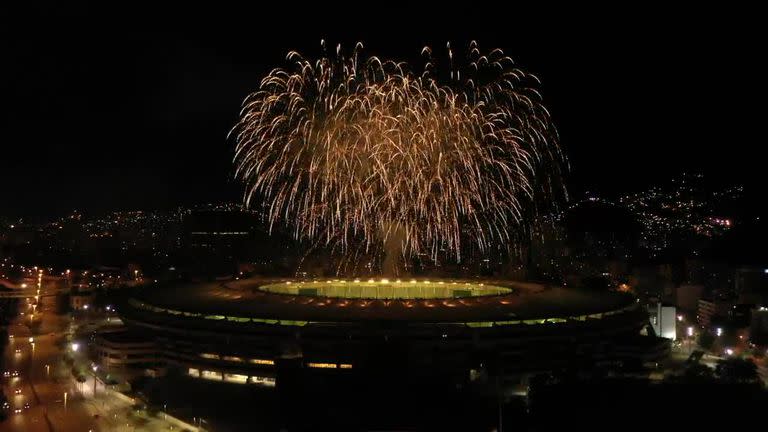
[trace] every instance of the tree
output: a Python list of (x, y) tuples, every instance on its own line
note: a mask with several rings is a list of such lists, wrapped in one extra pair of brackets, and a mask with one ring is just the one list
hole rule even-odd
[(10, 407), (6, 396), (2, 389), (0, 389), (0, 421), (4, 421), (7, 417), (7, 410), (11, 408)]
[(733, 358), (731, 359), (720, 360), (717, 365), (715, 372), (718, 378), (724, 382), (729, 383), (753, 383), (758, 382), (759, 378), (756, 365), (750, 360), (738, 358)]
[(698, 345), (702, 348), (706, 350), (707, 350), (711, 349), (714, 343), (715, 339), (715, 337), (711, 334), (707, 332), (702, 332), (699, 337), (698, 340)]
[(683, 374), (680, 378), (682, 382), (689, 383), (703, 383), (712, 382), (714, 379), (714, 374), (713, 370), (709, 367), (700, 363), (696, 363), (691, 365), (686, 368)]

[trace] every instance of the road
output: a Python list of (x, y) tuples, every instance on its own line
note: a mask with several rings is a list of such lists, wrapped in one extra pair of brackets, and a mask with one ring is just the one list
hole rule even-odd
[[(8, 329), (9, 335), (13, 335), (3, 353), (7, 370), (11, 376), (1, 378), (4, 392), (8, 397), (11, 408), (8, 419), (0, 423), (0, 432), (105, 431), (155, 431), (182, 430), (179, 426), (164, 420), (162, 412), (158, 417), (149, 417), (145, 413), (133, 411), (131, 399), (106, 388), (101, 381), (97, 381), (94, 395), (94, 378), (90, 375), (85, 383), (76, 383), (71, 374), (71, 367), (64, 362), (64, 353), (68, 332), (78, 324), (66, 316), (56, 314), (56, 297), (41, 297), (34, 320), (41, 320), (33, 335), (28, 325), (30, 308), (24, 300), (19, 301), (19, 315)], [(20, 407), (21, 413), (15, 414), (13, 410)], [(23, 408), (25, 404), (30, 404), (28, 409)], [(12, 376), (15, 370), (19, 376)]]
[[(28, 325), (29, 310), (25, 301), (21, 301), (19, 308), (26, 315), (20, 315), (13, 324), (9, 326), (8, 333), (13, 336), (4, 353), (8, 371), (18, 371), (19, 377), (4, 378), (3, 386), (12, 408), (22, 408), (21, 414), (11, 413), (9, 418), (0, 425), (0, 432), (11, 431), (54, 431), (65, 430), (80, 431), (97, 430), (94, 419), (83, 403), (83, 398), (69, 393), (66, 410), (64, 406), (64, 392), (69, 390), (69, 374), (61, 360), (61, 349), (56, 344), (64, 338), (68, 323), (65, 318), (55, 314), (55, 297), (42, 297), (35, 319), (42, 320), (37, 330), (38, 335), (33, 335)], [(20, 394), (14, 394), (17, 388), (22, 390)], [(22, 409), (27, 402), (31, 408)], [(33, 343), (28, 342), (30, 337), (35, 338)]]

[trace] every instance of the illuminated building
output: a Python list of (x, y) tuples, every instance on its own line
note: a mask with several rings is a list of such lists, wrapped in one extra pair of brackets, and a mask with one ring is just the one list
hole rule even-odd
[(537, 371), (558, 369), (579, 362), (657, 361), (668, 352), (668, 342), (647, 337), (638, 345), (639, 332), (648, 322), (648, 315), (630, 294), (615, 292), (597, 294), (584, 291), (526, 283), (506, 282), (396, 280), (262, 281), (252, 279), (225, 283), (187, 284), (148, 289), (137, 293), (118, 309), (125, 323), (151, 336), (168, 364), (195, 378), (278, 386), (286, 374), (369, 377), (385, 376), (389, 373), (417, 376), (425, 372), (444, 375), (458, 382), (469, 379), (472, 373), (495, 364), (494, 373), (514, 381)]
[(158, 361), (159, 354), (153, 342), (140, 333), (128, 331), (105, 331), (97, 334), (95, 340), (94, 348), (95, 354), (95, 358), (99, 364), (107, 370), (116, 369), (124, 369), (137, 366), (146, 367), (154, 366)]
[(718, 317), (721, 318), (727, 317), (733, 304), (728, 301), (719, 300), (699, 299), (698, 303), (697, 318), (698, 323), (703, 327), (707, 328), (712, 323), (713, 319)]
[(651, 324), (654, 330), (656, 335), (673, 340), (677, 340), (676, 323), (677, 316), (675, 306), (669, 305), (665, 305), (659, 302), (654, 305), (650, 305), (648, 308)]

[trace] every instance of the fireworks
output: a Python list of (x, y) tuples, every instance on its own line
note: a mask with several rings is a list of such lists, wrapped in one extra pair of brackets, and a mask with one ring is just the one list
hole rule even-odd
[(463, 241), (471, 241), (482, 251), (494, 242), (506, 242), (524, 219), (526, 208), (549, 190), (563, 160), (559, 149), (557, 132), (537, 90), (539, 79), (518, 68), (499, 48), (484, 55), (473, 41), (466, 50), (466, 61), (459, 63), (448, 45), (448, 65), (443, 79), (430, 48), (424, 48), (425, 65), (419, 74), (407, 64), (362, 55), (362, 46), (359, 42), (348, 57), (337, 46), (336, 53), (311, 61), (292, 51), (287, 55), (291, 68), (274, 70), (262, 80), (259, 89), (245, 98), (239, 121), (231, 132), (236, 142), (236, 175), (246, 183), (245, 202), (250, 208), (259, 198), (271, 227), (281, 222), (293, 228), (296, 237), (312, 239), (345, 249), (357, 241), (372, 249), (395, 243), (403, 255), (448, 253), (460, 258)]

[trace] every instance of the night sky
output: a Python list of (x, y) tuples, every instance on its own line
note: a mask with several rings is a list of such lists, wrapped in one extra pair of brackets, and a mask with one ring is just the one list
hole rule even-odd
[(748, 13), (735, 18), (718, 11), (565, 11), (559, 20), (543, 12), (511, 14), (497, 10), (399, 12), (394, 9), (373, 19), (368, 11), (332, 12), (227, 8), (190, 10), (190, 6), (160, 10), (99, 10), (69, 5), (65, 8), (36, 6), (29, 11), (1, 11), (0, 44), (2, 48), (0, 142), (0, 216), (54, 217), (75, 209), (91, 212), (125, 209), (165, 208), (211, 201), (238, 200), (241, 189), (232, 181), (231, 146), (225, 139), (238, 114), (240, 102), (272, 67), (286, 66), (285, 53), (295, 49), (311, 58), (320, 53), (320, 39), (350, 47), (362, 39), (369, 54), (417, 61), (422, 47), (429, 44), (439, 53), (447, 40), (459, 47), (476, 38), (485, 49), (501, 48), (521, 66), (541, 77), (545, 102), (552, 112), (572, 167), (567, 180), (573, 196), (580, 197), (586, 190), (609, 194), (645, 187), (686, 170), (701, 172), (722, 184), (741, 182), (753, 190), (761, 186), (759, 147), (764, 146), (764, 136), (757, 133), (758, 111), (754, 105), (764, 100), (762, 54), (757, 27)]

